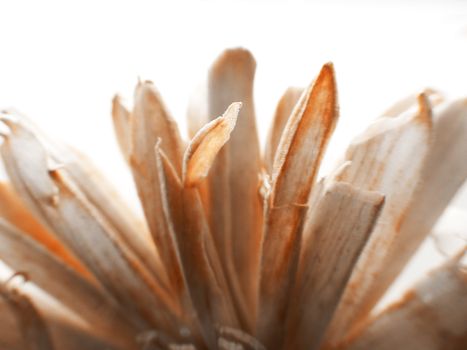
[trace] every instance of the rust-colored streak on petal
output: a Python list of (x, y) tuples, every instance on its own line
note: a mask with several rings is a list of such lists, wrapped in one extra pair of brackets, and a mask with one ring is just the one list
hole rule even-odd
[(132, 145), (131, 136), (131, 113), (123, 103), (120, 96), (116, 95), (112, 101), (112, 117), (114, 129), (119, 147), (124, 158), (128, 163), (130, 158), (131, 150), (131, 143)]
[(312, 214), (311, 225), (307, 226), (308, 231), (303, 242), (295, 287), (290, 299), (287, 317), (286, 334), (284, 349), (318, 349), (325, 329), (330, 320), (350, 276), (355, 263), (369, 236), (378, 216), (384, 200), (383, 196), (377, 193), (358, 190), (345, 183), (333, 183), (326, 191)]
[(294, 108), (303, 92), (302, 88), (289, 87), (285, 92), (279, 101), (275, 111), (272, 124), (267, 139), (264, 157), (265, 167), (269, 174), (272, 174), (273, 165), (276, 152), (281, 137), (286, 124)]
[(338, 177), (340, 181), (348, 182), (358, 188), (380, 192), (386, 196), (386, 202), (375, 228), (356, 265), (327, 333), (327, 342), (337, 342), (359, 321), (367, 315), (379, 299), (372, 295), (375, 288), (384, 291), (387, 285), (380, 289), (378, 286), (391, 272), (387, 265), (389, 253), (402, 238), (400, 228), (414, 199), (415, 192), (422, 178), (422, 170), (428, 156), (432, 135), (431, 109), (425, 95), (420, 95), (418, 111), (410, 110), (396, 118), (390, 117), (377, 119), (361, 136), (356, 138), (347, 151), (345, 161), (352, 161)]
[[(181, 170), (183, 151), (183, 143), (180, 137), (176, 124), (167, 111), (155, 87), (149, 82), (140, 82), (137, 86), (135, 92), (135, 102), (132, 117), (132, 151), (130, 163), (138, 193), (151, 234), (162, 262), (166, 271), (179, 269), (175, 260), (174, 243), (163, 220), (158, 219), (163, 216), (162, 202), (154, 150), (157, 140), (161, 139), (161, 148), (172, 163), (178, 174), (181, 174)], [(178, 280), (171, 280), (175, 275), (168, 274), (169, 284), (177, 286)]]
[(258, 304), (258, 316), (256, 328), (256, 334), (259, 340), (269, 349), (280, 349), (284, 335), (284, 326), (286, 315), (286, 310), (290, 296), (290, 288), (294, 284), (299, 255), (303, 225), (308, 207), (304, 205), (292, 205), (288, 206), (269, 208), (266, 224), (267, 235), (263, 243), (263, 254), (261, 264), (261, 271), (260, 292)]
[[(173, 231), (176, 237), (177, 251), (182, 264), (184, 276), (192, 304), (195, 309), (203, 337), (208, 345), (215, 348), (216, 342), (215, 325), (220, 324), (238, 327), (238, 323), (232, 305), (224, 276), (217, 252), (214, 248), (208, 223), (205, 217), (198, 190), (196, 186), (183, 186), (181, 181), (172, 170), (162, 152), (159, 151), (158, 161), (162, 187), (165, 193), (164, 210), (174, 227)], [(189, 155), (184, 158), (189, 162)]]
[(337, 92), (333, 67), (331, 63), (324, 65), (315, 81), (302, 95), (287, 123), (277, 149), (274, 162), (272, 202), (274, 206), (280, 206), (292, 203), (306, 203), (322, 158), (325, 148), (334, 129), (338, 118)]
[(251, 53), (247, 50), (240, 48), (223, 51), (210, 68), (208, 83), (208, 110), (211, 117), (219, 115), (233, 101), (242, 101), (243, 107), (239, 114), (237, 124), (229, 141), (219, 154), (208, 179), (211, 211), (211, 225), (216, 245), (220, 255), (236, 305), (237, 310), (245, 327), (251, 330), (255, 313), (261, 236), (262, 216), (262, 203), (258, 193), (261, 168), (261, 159), (255, 119), (253, 96), (253, 86), (256, 63)]
[(302, 95), (286, 125), (277, 150), (274, 164), (273, 185), (268, 212), (266, 214), (265, 231), (263, 239), (259, 301), (259, 316), (257, 326), (260, 339), (267, 347), (279, 344), (283, 338), (282, 325), (284, 321), (287, 298), (294, 280), (297, 265), (303, 226), (307, 207), (306, 205), (325, 147), (337, 120), (337, 96), (333, 69), (331, 64), (327, 64), (322, 69), (317, 79)]
[(29, 211), (21, 200), (8, 183), (0, 182), (0, 216), (4, 218), (48, 249), (51, 253), (89, 280), (93, 280), (89, 272), (75, 256), (71, 253), (69, 249), (65, 246), (37, 220)]
[(21, 331), (23, 346), (25, 350), (55, 350), (51, 340), (48, 329), (42, 317), (28, 298), (15, 289), (10, 289), (6, 286), (0, 284), (0, 297), (5, 300), (12, 310), (16, 318), (19, 327)]
[(231, 134), (234, 129), (237, 119), (242, 104), (238, 102), (230, 105), (222, 116), (205, 125), (195, 136), (186, 151), (184, 158), (184, 178), (185, 186), (193, 186), (198, 185), (200, 181), (206, 177), (219, 151), (229, 139)]
[(362, 350), (366, 349), (387, 350), (407, 348), (413, 350), (443, 350), (447, 349), (458, 350), (465, 349), (467, 337), (467, 274), (465, 268), (460, 266), (459, 262), (454, 260), (449, 261), (441, 267), (433, 271), (421, 281), (400, 300), (360, 326), (335, 348), (341, 350)]

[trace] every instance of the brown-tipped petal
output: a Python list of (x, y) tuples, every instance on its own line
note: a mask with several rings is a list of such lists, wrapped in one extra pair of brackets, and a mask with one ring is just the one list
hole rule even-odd
[(21, 334), (21, 342), (24, 350), (53, 350), (54, 348), (50, 336), (49, 331), (42, 317), (27, 297), (21, 294), (15, 289), (10, 289), (6, 286), (0, 284), (0, 298), (7, 303), (15, 317)]
[(164, 154), (159, 150), (156, 155), (162, 188), (165, 192), (164, 209), (165, 215), (170, 217), (170, 221), (173, 225), (179, 255), (183, 268), (184, 276), (193, 306), (200, 323), (201, 331), (207, 344), (215, 348), (216, 341), (215, 324), (238, 326), (229, 296), (225, 280), (216, 250), (212, 247), (212, 239), (198, 192), (197, 187), (184, 187), (181, 181), (177, 176)]
[[(208, 97), (209, 115), (213, 117), (219, 115), (233, 101), (241, 101), (243, 105), (235, 128), (228, 143), (220, 153), (208, 179), (211, 211), (211, 225), (217, 248), (221, 257), (239, 313), (249, 324), (244, 327), (252, 328), (254, 312), (256, 300), (262, 220), (262, 203), (258, 193), (261, 168), (261, 159), (255, 119), (253, 96), (253, 84), (256, 67), (256, 63), (250, 51), (240, 48), (223, 51), (210, 68), (208, 82)], [(245, 304), (250, 311), (245, 315)], [(228, 268), (232, 263), (236, 271)], [(237, 290), (241, 288), (241, 296)]]
[(85, 280), (51, 254), (35, 241), (26, 235), (0, 219), (0, 255), (3, 261), (15, 271), (20, 271), (26, 274), (34, 284), (46, 291), (62, 304), (92, 325), (92, 333), (96, 338), (108, 339), (115, 344), (124, 344), (129, 347), (132, 343), (135, 330), (128, 322), (124, 314), (120, 312), (116, 306), (112, 305), (100, 289)]
[(122, 154), (125, 159), (128, 163), (130, 159), (132, 139), (131, 138), (131, 113), (123, 103), (120, 96), (116, 95), (112, 101), (112, 117), (114, 129), (119, 147)]
[(326, 338), (328, 342), (339, 341), (353, 325), (367, 315), (375, 304), (375, 301), (369, 299), (369, 292), (380, 280), (387, 269), (386, 258), (391, 249), (400, 238), (400, 227), (414, 198), (414, 193), (421, 179), (421, 173), (429, 151), (432, 132), (431, 110), (425, 97), (422, 94), (419, 98), (419, 110), (414, 114), (411, 110), (396, 118), (380, 118), (352, 143), (347, 151), (345, 159), (352, 161), (339, 176), (338, 180), (350, 183), (358, 188), (379, 192), (385, 195), (386, 200), (385, 205), (368, 243), (360, 257), (328, 330)]
[(69, 249), (65, 246), (37, 220), (29, 211), (19, 197), (14, 191), (10, 184), (6, 183), (0, 182), (0, 216), (5, 219), (19, 229), (30, 236), (45, 247), (54, 255), (86, 278), (92, 280), (91, 275), (78, 259), (73, 255)]
[(367, 322), (363, 324), (336, 349), (355, 350), (371, 349), (378, 350), (407, 349), (414, 350), (464, 350), (467, 343), (467, 273), (465, 266), (461, 266), (460, 262), (454, 260), (433, 271), (404, 296), (401, 300)]
[(294, 280), (303, 227), (307, 206), (306, 206), (324, 150), (337, 120), (337, 95), (333, 69), (331, 64), (326, 64), (322, 69), (316, 81), (304, 92), (287, 123), (277, 150), (274, 164), (273, 187), (270, 199), (270, 208), (266, 216), (261, 265), (261, 279), (259, 303), (258, 331), (262, 342), (268, 347), (281, 341), (283, 334), (280, 330), (290, 289)]
[(217, 155), (220, 150), (230, 138), (231, 133), (234, 129), (242, 103), (238, 102), (230, 105), (221, 117), (219, 117), (206, 125), (196, 134), (186, 151), (184, 157), (183, 170), (185, 186), (196, 186), (200, 181), (206, 177)]
[[(154, 158), (154, 148), (158, 138), (162, 140), (161, 147), (179, 174), (181, 173), (182, 157), (184, 148), (177, 125), (170, 115), (165, 106), (160, 95), (152, 82), (139, 82), (135, 90), (134, 102), (132, 139), (133, 147), (132, 160), (138, 164), (149, 161)], [(145, 169), (139, 169), (144, 175)], [(154, 160), (147, 165), (154, 164)]]
[(327, 325), (330, 320), (345, 287), (355, 263), (367, 240), (378, 216), (384, 200), (383, 196), (378, 193), (358, 190), (345, 183), (333, 183), (326, 191), (312, 214), (311, 224), (307, 228), (308, 232), (302, 246), (301, 254), (295, 287), (288, 304), (286, 335), (284, 349), (317, 349)]
[(327, 144), (337, 122), (338, 117), (337, 94), (334, 71), (332, 64), (325, 64), (321, 70), (316, 80), (302, 95), (287, 123), (276, 151), (276, 156), (274, 161), (272, 202), (274, 206), (288, 205), (292, 203), (304, 204), (306, 203)]
[(264, 157), (265, 167), (269, 174), (272, 174), (273, 164), (277, 148), (285, 126), (294, 108), (303, 92), (303, 88), (290, 87), (285, 92), (279, 101), (275, 111), (271, 127), (270, 128), (266, 144)]
[[(176, 124), (167, 111), (157, 91), (151, 82), (140, 82), (137, 86), (135, 92), (135, 100), (132, 118), (132, 151), (130, 163), (138, 193), (151, 234), (163, 265), (167, 271), (171, 270), (177, 262), (173, 260), (173, 243), (167, 226), (158, 218), (163, 217), (160, 188), (156, 165), (156, 160), (154, 156), (154, 148), (158, 140), (161, 139), (161, 148), (167, 156), (180, 176), (183, 152), (183, 143), (180, 137)], [(167, 277), (171, 285), (179, 282), (172, 281), (169, 273)]]
[(74, 183), (65, 169), (51, 171), (48, 167), (48, 159), (45, 150), (34, 135), (19, 125), (11, 124), (11, 133), (2, 145), (1, 150), (8, 172), (14, 176), (22, 192), (42, 218), (53, 231), (75, 254), (113, 296), (127, 308), (128, 316), (137, 321), (143, 314), (147, 320), (157, 325), (168, 326), (173, 323), (170, 298), (144, 267), (139, 259), (122, 241), (111, 225), (87, 199)]

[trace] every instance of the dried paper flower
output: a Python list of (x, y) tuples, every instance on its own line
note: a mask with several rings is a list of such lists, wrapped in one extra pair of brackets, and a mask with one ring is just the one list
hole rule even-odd
[[(467, 345), (467, 246), (419, 283), (400, 302), (377, 314), (371, 311), (410, 259), (467, 177), (467, 100), (446, 101), (432, 90), (402, 99), (352, 142), (336, 169), (319, 181), (316, 174), (338, 119), (337, 91), (333, 66), (326, 63), (307, 89), (288, 88), (278, 105), (263, 157), (260, 152), (253, 105), (253, 83), (256, 64), (251, 54), (242, 48), (224, 51), (209, 72), (207, 96), (200, 93), (189, 108), (191, 142), (186, 146), (152, 82), (138, 82), (132, 111), (126, 108), (119, 97), (114, 97), (112, 113), (118, 144), (133, 176), (146, 221), (141, 223), (89, 161), (74, 150), (45, 136), (25, 116), (5, 111), (0, 118), (9, 130), (3, 134), (1, 152), (9, 180), (0, 185), (0, 259), (17, 273), (0, 287), (0, 348), (12, 350), (143, 349), (465, 349)], [(15, 284), (18, 275), (27, 277), (25, 284)]]

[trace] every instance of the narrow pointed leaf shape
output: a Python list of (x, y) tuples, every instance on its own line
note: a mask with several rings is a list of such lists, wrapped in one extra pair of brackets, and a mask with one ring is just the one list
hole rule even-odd
[(273, 165), (276, 152), (278, 146), (285, 126), (294, 108), (303, 92), (303, 89), (299, 88), (290, 87), (285, 92), (279, 101), (275, 111), (272, 124), (267, 139), (264, 158), (265, 158), (265, 167), (269, 174), (272, 174)]
[[(163, 221), (157, 219), (163, 216), (160, 188), (154, 154), (154, 148), (159, 138), (162, 140), (161, 147), (167, 155), (179, 175), (181, 174), (181, 168), (183, 152), (183, 144), (177, 126), (167, 111), (159, 94), (151, 82), (140, 82), (137, 86), (135, 92), (135, 100), (132, 118), (132, 150), (130, 163), (138, 193), (150, 231), (161, 260), (165, 267), (166, 271), (180, 270), (176, 257), (174, 243), (168, 230)], [(177, 285), (178, 280), (170, 280), (171, 276), (178, 276), (178, 272), (173, 275), (169, 273), (167, 277), (172, 285)]]
[(48, 329), (42, 317), (27, 297), (21, 294), (15, 289), (10, 289), (6, 286), (0, 284), (0, 297), (7, 302), (15, 316), (22, 335), (22, 344), (25, 350), (55, 350), (51, 340)]
[(374, 304), (367, 299), (367, 294), (387, 268), (386, 263), (386, 258), (391, 248), (400, 237), (400, 225), (414, 197), (415, 191), (420, 181), (422, 168), (426, 160), (430, 145), (432, 130), (431, 110), (425, 95), (419, 95), (419, 110), (415, 112), (411, 111), (396, 118), (382, 118), (377, 121), (362, 135), (353, 142), (347, 151), (345, 161), (352, 161), (339, 176), (338, 180), (350, 183), (358, 188), (375, 191), (385, 194), (385, 206), (375, 227), (369, 241), (359, 259), (328, 331), (327, 340), (332, 342), (341, 339), (353, 324), (368, 314), (371, 310)]
[(130, 161), (131, 149), (132, 142), (131, 137), (131, 113), (123, 103), (120, 96), (116, 95), (112, 101), (112, 118), (115, 132), (120, 150), (125, 160), (128, 162)]
[(130, 345), (134, 336), (134, 328), (117, 308), (102, 292), (64, 264), (35, 241), (24, 233), (19, 231), (7, 223), (0, 219), (0, 254), (4, 262), (15, 271), (21, 271), (25, 273), (31, 278), (31, 282), (47, 292), (62, 304), (88, 322), (93, 325), (92, 332), (95, 337), (108, 340), (112, 343)]
[[(214, 248), (208, 223), (205, 217), (198, 191), (195, 186), (184, 186), (161, 149), (156, 148), (156, 156), (160, 178), (161, 187), (165, 193), (163, 202), (165, 215), (173, 225), (176, 237), (177, 249), (183, 269), (183, 273), (191, 300), (201, 327), (201, 331), (206, 343), (211, 347), (216, 347), (216, 336), (215, 325), (218, 324), (239, 327), (237, 322), (217, 252)], [(190, 164), (190, 156), (185, 156), (185, 161)]]
[[(236, 302), (239, 312), (248, 323), (247, 327), (251, 329), (256, 300), (262, 220), (262, 203), (258, 193), (261, 168), (261, 159), (255, 119), (253, 96), (253, 85), (256, 63), (251, 53), (244, 49), (238, 48), (225, 51), (219, 56), (210, 69), (208, 83), (208, 105), (209, 115), (213, 117), (220, 115), (232, 101), (242, 101), (243, 107), (239, 114), (237, 124), (228, 143), (219, 154), (208, 180), (211, 212), (211, 225), (217, 249), (227, 272), (228, 281)], [(244, 315), (245, 303), (249, 309), (248, 315)], [(231, 271), (229, 267), (232, 263), (236, 271)], [(239, 288), (242, 292), (240, 296)]]
[(240, 109), (242, 104), (238, 102), (230, 105), (222, 116), (205, 125), (195, 136), (189, 146), (184, 156), (184, 176), (185, 186), (193, 186), (198, 185), (200, 181), (206, 177), (217, 155), (220, 150), (230, 138), (231, 133), (234, 129)]
[(34, 217), (28, 210), (14, 191), (10, 184), (0, 182), (0, 216), (30, 236), (46, 248), (50, 252), (63, 262), (75, 270), (86, 278), (90, 279), (91, 275), (82, 264), (70, 251), (66, 246), (65, 246), (50, 232), (39, 222)]
[(295, 287), (288, 304), (288, 309), (286, 329), (286, 337), (284, 349), (318, 349), (321, 338), (343, 292), (355, 263), (369, 236), (378, 216), (384, 200), (383, 196), (374, 192), (358, 190), (345, 183), (333, 183), (325, 192), (321, 200), (312, 214), (311, 224), (308, 228), (307, 238), (303, 243)]
[(357, 329), (349, 338), (336, 348), (340, 350), (362, 350), (370, 348), (376, 350), (408, 349), (413, 350), (463, 350), (467, 342), (467, 271), (458, 259), (449, 261), (441, 267), (433, 271), (404, 296), (402, 300), (395, 304), (390, 306), (384, 311)]
[(293, 203), (302, 204), (306, 203), (327, 144), (337, 122), (338, 117), (337, 94), (334, 71), (331, 63), (324, 65), (315, 81), (302, 95), (285, 127), (277, 149), (274, 161), (272, 203), (276, 207)]
[(23, 187), (22, 191), (32, 204), (35, 209), (63, 242), (67, 244), (112, 296), (124, 305), (133, 320), (141, 322), (140, 316), (144, 314), (144, 319), (157, 325), (173, 326), (172, 302), (170, 298), (147, 271), (131, 250), (119, 239), (118, 235), (73, 183), (64, 169), (51, 171), (47, 167), (47, 154), (35, 136), (19, 124), (10, 124), (11, 133), (2, 145), (2, 153), (10, 178)]
[(308, 199), (325, 148), (337, 120), (337, 95), (333, 69), (331, 64), (327, 64), (322, 69), (316, 81), (304, 92), (287, 123), (278, 148), (274, 166), (273, 185), (267, 217), (263, 242), (261, 269), (261, 282), (259, 300), (258, 332), (260, 341), (268, 347), (278, 342), (283, 334), (282, 329), (286, 304), (290, 290), (294, 280), (294, 275), (298, 261), (298, 254)]

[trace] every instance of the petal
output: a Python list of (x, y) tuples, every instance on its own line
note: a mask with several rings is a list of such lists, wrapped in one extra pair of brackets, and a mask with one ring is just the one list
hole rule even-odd
[(307, 228), (307, 239), (303, 242), (295, 287), (290, 299), (287, 320), (286, 339), (284, 349), (317, 349), (321, 341), (323, 334), (343, 292), (355, 264), (373, 228), (384, 201), (384, 197), (378, 193), (359, 190), (347, 184), (337, 182), (329, 186), (312, 214), (311, 224)]
[(238, 48), (224, 51), (216, 60), (211, 67), (208, 80), (208, 97), (209, 115), (213, 117), (220, 115), (228, 105), (234, 101), (242, 101), (243, 107), (239, 114), (237, 124), (229, 141), (219, 154), (208, 179), (209, 187), (209, 207), (211, 211), (211, 227), (216, 243), (240, 317), (245, 320), (247, 329), (252, 330), (254, 313), (256, 302), (262, 220), (262, 204), (258, 191), (260, 183), (261, 161), (253, 101), (253, 85), (256, 63), (250, 52), (244, 49)]
[(361, 326), (341, 345), (337, 349), (353, 350), (370, 348), (377, 350), (403, 349), (420, 350), (464, 349), (467, 339), (467, 272), (458, 260), (454, 259), (448, 262), (443, 266), (433, 271), (406, 294), (404, 298)]
[(261, 266), (260, 299), (258, 325), (259, 338), (268, 348), (273, 342), (274, 336), (280, 337), (279, 330), (283, 321), (282, 317), (293, 281), (298, 261), (298, 255), (308, 200), (325, 147), (337, 120), (337, 99), (334, 75), (332, 65), (327, 64), (322, 69), (317, 79), (303, 94), (287, 124), (277, 150), (274, 164), (273, 185), (264, 233)]
[(285, 92), (279, 101), (274, 114), (273, 120), (267, 139), (264, 158), (266, 169), (270, 175), (272, 173), (273, 165), (276, 152), (278, 146), (284, 129), (287, 122), (303, 91), (303, 89), (299, 88), (289, 87)]
[(396, 240), (400, 238), (400, 226), (413, 200), (415, 191), (420, 182), (422, 169), (428, 155), (432, 133), (431, 109), (425, 96), (420, 94), (419, 101), (419, 111), (410, 111), (396, 118), (381, 118), (369, 127), (367, 131), (353, 142), (347, 151), (345, 159), (351, 162), (338, 177), (339, 181), (347, 182), (358, 188), (379, 192), (385, 195), (386, 201), (378, 222), (375, 227), (369, 241), (360, 257), (328, 331), (327, 339), (332, 341), (341, 339), (353, 324), (368, 314), (371, 310), (375, 303), (368, 294), (374, 286), (380, 283), (380, 279), (387, 269), (387, 259), (388, 253)]

